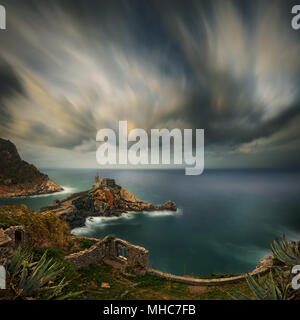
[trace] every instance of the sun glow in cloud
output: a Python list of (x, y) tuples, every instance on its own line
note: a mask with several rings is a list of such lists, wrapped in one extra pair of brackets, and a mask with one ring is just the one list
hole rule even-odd
[(87, 1), (53, 1), (49, 2), (4, 0), (4, 4), (10, 9), (9, 30), (1, 35), (0, 70), (0, 104), (1, 116), (0, 123), (1, 137), (13, 140), (28, 160), (37, 161), (39, 166), (54, 166), (57, 158), (62, 165), (69, 165), (69, 159), (73, 159), (72, 166), (95, 166), (96, 132), (103, 127), (117, 130), (118, 120), (127, 120), (130, 128), (142, 128), (146, 130), (153, 128), (205, 128), (206, 162), (209, 166), (243, 166), (245, 152), (251, 160), (244, 165), (258, 166), (261, 162), (256, 151), (263, 144), (267, 150), (276, 144), (282, 135), (296, 145), (288, 162), (281, 154), (282, 144), (272, 149), (272, 158), (276, 157), (278, 165), (292, 165), (299, 162), (298, 145), (293, 137), (298, 123), (299, 101), (300, 51), (299, 42), (286, 17), (290, 8), (285, 1), (264, 2), (258, 1), (190, 1), (186, 5), (179, 1), (148, 2), (141, 6), (135, 2), (114, 3)]

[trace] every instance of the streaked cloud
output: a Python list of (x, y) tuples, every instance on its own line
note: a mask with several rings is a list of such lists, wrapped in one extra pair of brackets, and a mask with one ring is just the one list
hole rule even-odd
[[(49, 2), (8, 0), (4, 2), (10, 12), (8, 32), (1, 34), (0, 71), (0, 80), (3, 84), (0, 93), (0, 124), (1, 136), (19, 142), (21, 146), (30, 143), (35, 145), (31, 158), (35, 159), (34, 153), (41, 147), (46, 154), (58, 153), (81, 156), (81, 163), (75, 161), (74, 166), (84, 163), (91, 165), (90, 157), (96, 147), (94, 141), (97, 130), (106, 127), (117, 129), (118, 120), (127, 120), (132, 127), (149, 128), (205, 128), (208, 165), (216, 163), (214, 157), (221, 157), (225, 166), (235, 158), (235, 165), (243, 165), (244, 154), (258, 155), (257, 149), (264, 148), (265, 152), (275, 152), (279, 165), (290, 166), (289, 162), (281, 156), (282, 138), (298, 147), (297, 135), (300, 122), (299, 111), (300, 48), (297, 36), (291, 28), (287, 13), (290, 8), (286, 1), (219, 1), (163, 1), (139, 1), (106, 2), (98, 1), (53, 1)], [(294, 164), (298, 158), (298, 151), (290, 149)], [(46, 157), (37, 161), (42, 165), (47, 164)]]

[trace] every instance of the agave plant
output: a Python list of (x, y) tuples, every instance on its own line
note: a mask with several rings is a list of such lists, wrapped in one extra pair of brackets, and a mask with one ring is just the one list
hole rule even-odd
[(17, 296), (24, 297), (29, 297), (40, 296), (44, 299), (51, 299), (60, 295), (62, 290), (66, 285), (64, 277), (57, 285), (49, 286), (52, 284), (60, 277), (64, 269), (60, 262), (53, 262), (53, 259), (47, 259), (47, 252), (45, 252), (39, 261), (33, 262), (32, 254), (25, 250), (18, 247), (10, 263), (7, 268), (11, 285)]
[[(246, 278), (249, 287), (255, 298), (261, 300), (286, 300), (294, 298), (296, 293), (291, 288), (291, 281), (292, 279), (291, 268), (296, 265), (300, 265), (300, 258), (299, 245), (287, 240), (285, 235), (282, 241), (275, 240), (271, 245), (271, 248), (275, 259), (279, 260), (283, 265), (273, 267), (275, 273), (274, 276), (270, 270), (269, 276), (263, 279), (259, 276), (256, 282), (253, 277), (249, 276)], [(230, 294), (232, 298), (237, 299), (251, 299), (251, 298), (239, 292), (232, 294)]]
[(24, 267), (30, 268), (37, 264), (37, 262), (32, 262), (32, 256), (28, 250), (27, 249), (23, 249), (20, 247), (18, 247), (10, 262), (7, 267), (7, 271), (9, 272), (11, 276), (16, 276), (21, 272)]
[[(246, 280), (255, 300), (289, 300), (293, 298), (293, 293), (290, 289), (291, 278), (290, 273), (287, 273), (282, 270), (278, 269), (274, 271), (276, 272), (274, 277), (271, 271), (270, 271), (269, 275), (264, 279), (258, 276), (257, 281), (250, 275), (246, 278)], [(238, 291), (234, 293), (228, 293), (232, 298), (236, 300), (253, 300), (253, 298), (242, 293)]]
[(274, 257), (283, 263), (288, 267), (292, 267), (300, 264), (300, 257), (299, 246), (296, 244), (291, 242), (286, 239), (286, 236), (284, 236), (282, 241), (275, 240), (271, 245), (271, 247)]

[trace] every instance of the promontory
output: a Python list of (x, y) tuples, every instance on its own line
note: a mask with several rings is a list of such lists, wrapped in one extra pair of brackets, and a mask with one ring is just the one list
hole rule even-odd
[(161, 205), (156, 205), (142, 201), (129, 191), (117, 184), (114, 179), (105, 178), (100, 180), (98, 174), (95, 179), (95, 185), (89, 190), (74, 194), (64, 200), (60, 201), (56, 200), (52, 206), (41, 208), (40, 212), (45, 212), (52, 211), (64, 218), (71, 228), (79, 227), (84, 225), (85, 221), (88, 217), (93, 217), (102, 216), (107, 217), (118, 216), (131, 211), (135, 212), (152, 211), (161, 211), (165, 210), (172, 211), (177, 211), (176, 203), (169, 200)]
[(11, 141), (2, 139), (0, 137), (0, 198), (4, 198), (35, 195), (44, 194), (48, 194), (64, 190), (57, 184), (49, 179), (48, 175), (42, 173), (33, 165), (21, 159), (16, 147)]

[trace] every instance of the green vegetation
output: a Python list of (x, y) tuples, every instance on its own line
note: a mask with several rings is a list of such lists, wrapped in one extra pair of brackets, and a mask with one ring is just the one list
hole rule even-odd
[[(102, 262), (96, 265), (92, 265), (87, 268), (77, 271), (79, 273), (70, 284), (64, 288), (64, 292), (74, 292), (83, 291), (76, 299), (102, 299), (100, 300), (111, 299), (137, 300), (152, 299), (156, 300), (160, 299), (169, 300), (201, 299), (199, 300), (214, 299), (220, 300), (227, 299), (231, 299), (226, 292), (233, 292), (238, 290), (246, 294), (251, 294), (246, 281), (234, 284), (230, 284), (222, 286), (192, 286), (187, 284), (171, 281), (151, 275), (139, 276), (127, 276), (110, 266)], [(102, 287), (103, 282), (109, 284), (109, 288)]]
[(17, 298), (25, 299), (31, 298), (44, 299), (49, 299), (58, 298), (63, 299), (75, 294), (69, 294), (66, 296), (62, 296), (62, 290), (67, 285), (66, 278), (63, 274), (65, 270), (64, 266), (61, 262), (47, 256), (47, 251), (45, 251), (41, 258), (36, 261), (34, 259), (34, 255), (27, 250), (18, 248), (15, 253), (10, 262), (7, 266), (9, 287), (14, 292), (16, 300)]
[(214, 273), (207, 275), (202, 275), (195, 278), (204, 279), (221, 279), (226, 278), (239, 276), (240, 274), (223, 273)]
[(116, 237), (116, 235), (114, 234), (111, 234), (107, 235), (107, 238), (110, 239), (115, 239)]
[[(284, 235), (282, 241), (275, 240), (271, 245), (272, 252), (274, 257), (274, 261), (272, 269), (267, 277), (262, 278), (258, 276), (257, 280), (250, 276), (246, 279), (249, 287), (252, 293), (253, 298), (257, 300), (284, 300), (299, 299), (299, 293), (291, 288), (291, 284), (293, 276), (291, 272), (291, 268), (296, 265), (299, 265), (300, 259), (299, 243), (289, 242)], [(229, 294), (236, 300), (250, 300), (252, 297), (239, 292)]]
[(97, 242), (94, 240), (82, 238), (78, 238), (77, 241), (77, 242), (79, 245), (79, 251), (85, 250), (89, 248)]
[(282, 241), (275, 240), (271, 246), (272, 251), (275, 258), (283, 264), (283, 267), (292, 267), (300, 264), (300, 257), (299, 244), (288, 241), (285, 236), (284, 236)]
[(11, 226), (18, 225), (24, 226), (27, 232), (30, 234), (32, 245), (37, 248), (44, 247), (55, 247), (60, 248), (66, 251), (78, 249), (79, 244), (74, 239), (70, 232), (68, 224), (57, 215), (51, 212), (39, 213), (35, 212), (24, 206), (4, 206), (0, 208), (0, 227), (5, 229)]
[[(275, 276), (272, 275), (274, 274), (270, 271), (268, 276), (264, 278), (258, 276), (256, 281), (252, 276), (248, 276), (247, 281), (248, 285), (254, 296), (254, 299), (259, 300), (292, 300), (295, 296), (295, 292), (291, 288), (291, 282), (292, 278), (291, 273), (286, 273), (279, 269), (280, 270), (275, 270)], [(231, 296), (236, 300), (251, 300), (251, 297), (239, 292), (231, 293)]]

